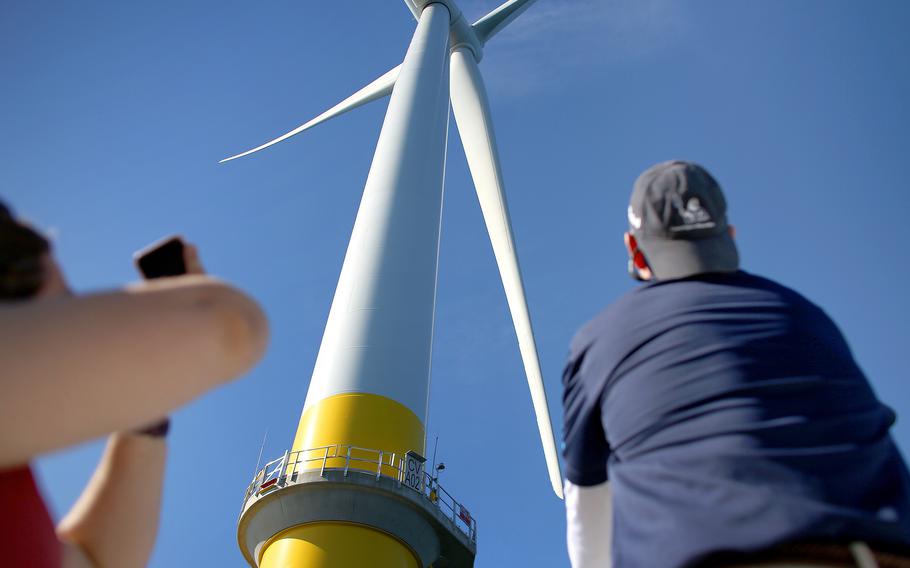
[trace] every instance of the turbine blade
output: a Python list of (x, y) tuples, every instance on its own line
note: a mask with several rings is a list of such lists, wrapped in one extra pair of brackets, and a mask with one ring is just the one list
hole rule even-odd
[(561, 473), (536, 346), (514, 243), (486, 92), (473, 54), (468, 49), (458, 49), (451, 55), (451, 97), (453, 109), (485, 221), (499, 269), (516, 332), (533, 404), (553, 491), (563, 499)]
[(416, 5), (414, 0), (404, 0), (404, 2), (410, 10), (414, 16), (419, 22), (420, 14), (421, 14)]
[(271, 146), (296, 135), (328, 120), (377, 99), (387, 96), (391, 93), (397, 79), (401, 66), (400, 64), (332, 108), (306, 123), (283, 135), (257, 147), (222, 160), (218, 163), (227, 162), (256, 152)]
[(484, 44), (509, 24), (522, 13), (533, 4), (537, 0), (509, 0), (501, 5), (479, 20), (473, 25), (475, 32), (480, 40)]

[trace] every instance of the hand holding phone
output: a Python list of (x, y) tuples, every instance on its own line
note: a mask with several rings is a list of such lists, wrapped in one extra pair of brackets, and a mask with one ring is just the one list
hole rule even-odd
[(135, 253), (134, 258), (137, 267), (146, 279), (178, 276), (186, 274), (203, 274), (204, 271), (199, 260), (195, 246), (186, 242), (179, 236), (170, 236), (158, 241)]
[[(177, 276), (187, 274), (199, 274), (203, 273), (195, 247), (185, 242), (178, 236), (171, 236), (158, 241), (139, 251), (134, 254), (134, 260), (137, 267), (146, 279), (151, 279)], [(165, 438), (170, 430), (170, 420), (168, 416), (149, 425), (132, 430), (132, 434), (156, 438)]]

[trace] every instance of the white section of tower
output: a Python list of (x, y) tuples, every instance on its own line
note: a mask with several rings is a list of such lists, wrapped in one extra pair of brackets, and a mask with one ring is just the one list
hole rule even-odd
[(364, 392), (386, 396), (407, 406), (425, 423), (433, 326), (449, 96), (448, 45), (449, 11), (438, 3), (424, 9), (391, 98), (332, 305), (304, 408), (326, 397), (347, 392)]

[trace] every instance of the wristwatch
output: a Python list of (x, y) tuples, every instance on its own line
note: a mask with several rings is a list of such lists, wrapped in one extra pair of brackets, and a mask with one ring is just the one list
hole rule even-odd
[(167, 436), (170, 426), (170, 417), (165, 417), (165, 418), (145, 427), (132, 430), (133, 434), (159, 438), (163, 438)]

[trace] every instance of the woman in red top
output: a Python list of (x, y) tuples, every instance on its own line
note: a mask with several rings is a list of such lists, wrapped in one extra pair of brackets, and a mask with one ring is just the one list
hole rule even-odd
[[(47, 242), (38, 232), (18, 220), (0, 203), (0, 457), (0, 566), (39, 568), (128, 568), (145, 566), (152, 551), (157, 529), (166, 448), (164, 435), (167, 423), (159, 418), (222, 382), (244, 373), (262, 356), (267, 340), (267, 323), (259, 306), (242, 292), (204, 275), (191, 247), (186, 247), (188, 275), (140, 284), (121, 290), (74, 297), (69, 290)], [(28, 463), (36, 456), (103, 435), (111, 434), (101, 462), (76, 505), (55, 529), (35, 485)]]

